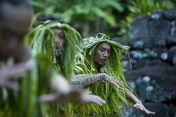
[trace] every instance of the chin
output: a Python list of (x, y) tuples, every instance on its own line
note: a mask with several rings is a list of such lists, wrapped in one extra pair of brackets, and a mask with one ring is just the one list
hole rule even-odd
[(99, 64), (100, 68), (101, 67), (105, 66), (105, 64)]
[(56, 58), (60, 58), (61, 57), (60, 53), (59, 55), (55, 55)]

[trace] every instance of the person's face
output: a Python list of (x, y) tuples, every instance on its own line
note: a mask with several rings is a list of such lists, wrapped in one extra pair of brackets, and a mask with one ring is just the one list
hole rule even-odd
[(0, 59), (3, 58), (8, 59), (6, 58), (13, 57), (13, 55), (23, 42), (23, 39), (26, 34), (28, 31), (29, 26), (31, 21), (32, 14), (31, 9), (27, 7), (24, 5), (14, 6), (10, 4), (6, 3), (4, 3), (1, 5), (0, 14), (0, 50)]
[(104, 66), (105, 64), (105, 63), (110, 55), (111, 47), (110, 45), (104, 42), (102, 43), (100, 43), (96, 48), (94, 58), (95, 65), (99, 66), (100, 67)]
[(61, 29), (57, 28), (55, 30), (55, 38), (54, 42), (55, 40), (54, 49), (56, 58), (61, 56), (63, 51), (64, 41), (64, 37), (65, 39), (63, 31)]

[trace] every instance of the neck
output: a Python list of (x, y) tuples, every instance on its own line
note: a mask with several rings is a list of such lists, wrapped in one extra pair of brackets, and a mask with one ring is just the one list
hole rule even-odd
[(100, 73), (100, 69), (103, 68), (99, 65), (95, 64), (95, 67), (98, 73)]

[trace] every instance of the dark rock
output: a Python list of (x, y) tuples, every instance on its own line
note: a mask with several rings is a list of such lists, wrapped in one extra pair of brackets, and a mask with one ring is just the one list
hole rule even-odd
[(120, 44), (128, 46), (128, 45), (127, 41), (126, 41), (119, 37), (113, 37), (112, 40), (113, 41), (120, 43)]
[(154, 20), (162, 19), (163, 17), (163, 10), (159, 9), (157, 10), (155, 10), (151, 12), (150, 18)]
[(143, 52), (144, 51), (136, 50), (138, 51), (134, 50), (129, 52), (131, 53), (130, 54), (131, 58), (138, 59), (140, 59), (148, 57), (148, 54)]
[(166, 104), (158, 103), (144, 103), (145, 107), (150, 110), (154, 112), (155, 112), (155, 116), (151, 115), (144, 114), (143, 113), (144, 117), (166, 117), (167, 115), (168, 108)]
[(149, 54), (150, 58), (157, 58), (158, 57), (158, 53), (156, 51), (149, 48), (145, 48), (144, 51), (145, 53)]
[(128, 42), (132, 49), (144, 49), (144, 40), (143, 40), (139, 38), (134, 38), (136, 39), (132, 39), (128, 41)]
[(170, 35), (168, 35), (168, 37), (167, 41), (168, 45), (171, 45), (172, 46), (176, 44), (176, 20), (174, 21), (172, 21), (171, 24)]
[(128, 42), (132, 49), (141, 49), (148, 48), (152, 48), (161, 47), (159, 48), (163, 47), (166, 47), (166, 44), (167, 38), (163, 36), (164, 37), (158, 36), (154, 35), (156, 36), (145, 37), (141, 38), (130, 39)]
[(176, 36), (168, 36), (167, 43), (167, 44), (172, 46), (176, 44)]
[(156, 48), (156, 47), (152, 49), (146, 48), (142, 51), (140, 50), (134, 50), (130, 51), (131, 58), (139, 59), (150, 58), (148, 59), (156, 58), (160, 59), (164, 61), (170, 61), (171, 60), (171, 56), (170, 58), (171, 53), (170, 53), (169, 49), (165, 48)]
[(138, 16), (134, 21), (130, 23), (129, 28), (129, 37), (130, 39), (144, 37), (148, 36), (148, 30), (149, 32), (148, 27), (148, 19), (149, 17), (145, 14)]
[(176, 65), (176, 51), (172, 56), (172, 62), (175, 67)]
[(165, 66), (169, 66), (171, 65), (166, 62), (162, 61), (158, 59), (140, 59), (138, 60), (136, 61), (138, 62), (132, 63), (132, 68), (135, 69), (139, 69), (145, 67), (152, 66), (156, 66), (160, 65)]
[(171, 100), (175, 98), (176, 98), (176, 87), (175, 89), (176, 83), (176, 67), (166, 66), (155, 66), (153, 67), (147, 67), (135, 70), (133, 70), (130, 74), (126, 75), (126, 77), (130, 82), (130, 83), (139, 97), (144, 101), (147, 100), (154, 102), (159, 102), (167, 100)]
[(163, 13), (163, 17), (166, 19), (172, 21), (170, 20), (175, 20), (176, 18), (176, 9), (175, 8), (173, 9), (165, 10)]
[(173, 65), (176, 66), (176, 46), (173, 46), (170, 50), (172, 61)]
[(160, 59), (160, 60), (167, 61), (167, 62), (171, 61), (171, 53), (169, 49), (165, 48), (153, 48), (153, 51), (158, 54), (157, 55), (156, 57)]
[(131, 66), (129, 61), (126, 60), (121, 62), (123, 67), (123, 72), (127, 72), (131, 70)]
[(175, 53), (176, 51), (176, 46), (173, 46), (170, 50), (171, 54)]
[[(129, 38), (128, 43), (131, 47), (130, 54), (132, 69), (131, 73), (129, 73), (130, 64), (129, 61), (125, 61), (122, 63), (125, 68), (124, 72), (126, 77), (129, 81), (129, 84), (140, 99), (144, 102), (158, 102), (156, 103), (145, 104), (146, 108), (150, 110), (155, 111), (156, 113), (155, 117), (176, 117), (176, 9), (171, 9), (166, 11), (160, 10), (154, 10), (149, 17), (144, 14), (137, 17), (134, 21), (130, 23), (129, 30)], [(126, 115), (122, 117), (150, 117), (150, 115), (147, 115), (138, 110), (131, 110), (131, 108), (129, 113), (125, 111)], [(127, 57), (124, 59), (127, 60)]]
[(149, 37), (152, 36), (156, 36), (165, 37), (166, 38), (168, 34), (169, 36), (171, 25), (170, 27), (170, 22), (166, 20), (160, 19), (158, 20), (150, 20), (148, 23), (148, 28), (149, 32), (148, 33)]
[(175, 20), (171, 22), (171, 36), (176, 36), (176, 20)]

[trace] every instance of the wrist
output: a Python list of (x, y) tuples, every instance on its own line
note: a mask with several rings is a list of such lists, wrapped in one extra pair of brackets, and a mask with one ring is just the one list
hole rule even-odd
[(134, 102), (140, 104), (143, 102), (139, 100), (138, 100)]
[(100, 73), (100, 79), (103, 80), (107, 79), (107, 74), (103, 73)]

